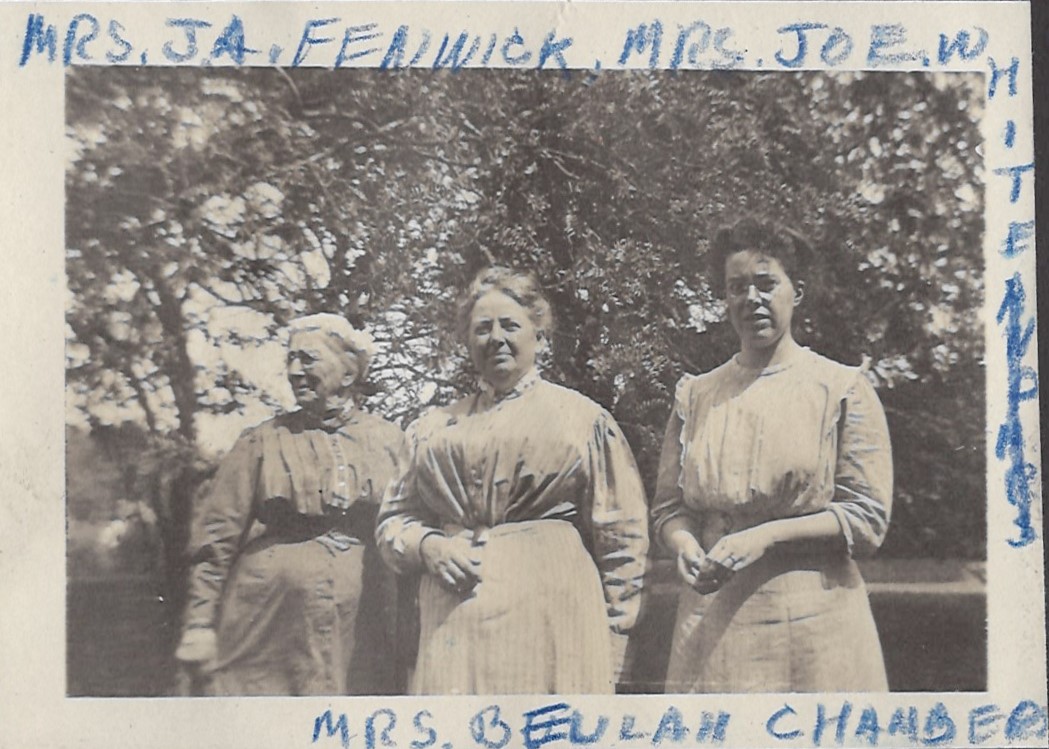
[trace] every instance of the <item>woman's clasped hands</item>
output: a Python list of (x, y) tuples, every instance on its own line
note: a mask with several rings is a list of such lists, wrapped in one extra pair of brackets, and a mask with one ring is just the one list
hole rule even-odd
[(772, 544), (771, 535), (766, 525), (760, 525), (723, 536), (713, 547), (706, 557), (713, 563), (736, 572), (752, 564), (761, 558)]
[(703, 550), (699, 542), (691, 532), (683, 529), (674, 532), (671, 538), (671, 547), (676, 553), (678, 573), (684, 582), (701, 594), (710, 594), (721, 588), (731, 575), (731, 571), (714, 563)]
[(687, 584), (701, 594), (709, 594), (718, 590), (738, 571), (752, 564), (762, 557), (770, 545), (767, 535), (761, 528), (757, 527), (724, 536), (706, 553), (696, 538), (690, 531), (682, 529), (674, 532), (671, 538), (671, 548), (676, 552), (678, 573)]
[(483, 534), (474, 534), (473, 538), (465, 533), (449, 536), (438, 533), (432, 533), (424, 538), (419, 551), (428, 572), (437, 578), (446, 588), (464, 595), (469, 594), (481, 580), (481, 561), (479, 552), (485, 541)]

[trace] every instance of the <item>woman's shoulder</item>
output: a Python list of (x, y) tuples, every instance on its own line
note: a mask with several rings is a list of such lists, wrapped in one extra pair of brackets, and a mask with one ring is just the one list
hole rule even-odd
[(599, 403), (583, 393), (568, 386), (542, 379), (535, 384), (536, 392), (546, 399), (557, 402), (573, 403), (597, 409), (602, 409)]
[(545, 424), (556, 418), (559, 430), (565, 433), (579, 435), (581, 439), (588, 440), (597, 435), (604, 435), (617, 440), (623, 438), (622, 430), (609, 410), (598, 402), (585, 394), (571, 388), (544, 380), (538, 383), (536, 395), (542, 398), (542, 411), (553, 416), (544, 416)]
[[(565, 386), (542, 379), (537, 379), (535, 383), (517, 397), (529, 399), (529, 408), (534, 406), (544, 412), (555, 411), (566, 419), (592, 421), (611, 417), (607, 410), (597, 402), (580, 392)], [(407, 432), (415, 439), (427, 436), (453, 425), (460, 419), (468, 416), (475, 410), (477, 403), (477, 394), (472, 394), (446, 405), (432, 408), (420, 415), (408, 428)]]
[(403, 436), (403, 430), (396, 424), (377, 414), (364, 411), (359, 411), (355, 418), (356, 423), (363, 429), (376, 434), (382, 437), (392, 440), (398, 439)]
[[(310, 431), (311, 427), (303, 425), (301, 411), (293, 410), (277, 414), (258, 424), (246, 428), (241, 434), (239, 439), (254, 442), (267, 438), (282, 431), (290, 431), (294, 433)], [(379, 415), (358, 409), (338, 431), (343, 432), (358, 432), (365, 431), (382, 437), (397, 438), (404, 433), (399, 426)]]
[(408, 427), (406, 431), (408, 435), (413, 436), (428, 434), (452, 424), (460, 417), (470, 413), (476, 395), (469, 395), (442, 406), (431, 407), (421, 413)]
[(254, 443), (286, 426), (288, 413), (280, 413), (270, 417), (259, 423), (245, 427), (241, 432), (236, 443)]
[(678, 380), (675, 390), (676, 399), (685, 404), (694, 396), (716, 387), (718, 383), (731, 378), (734, 369), (732, 359), (708, 371), (694, 374), (686, 373)]
[(848, 365), (822, 355), (805, 348), (801, 362), (801, 370), (806, 378), (814, 380), (824, 385), (834, 392), (843, 394), (857, 385), (861, 386), (868, 381), (863, 373), (864, 369), (862, 365)]
[(721, 364), (707, 371), (693, 374), (685, 373), (679, 382), (693, 382), (705, 384), (709, 384), (723, 378), (729, 377), (735, 370), (734, 359), (730, 358)]
[(265, 450), (264, 445), (273, 440), (272, 435), (276, 435), (282, 424), (281, 414), (270, 417), (259, 423), (249, 425), (243, 428), (232, 444), (221, 453), (223, 461), (246, 459), (253, 457), (260, 457)]

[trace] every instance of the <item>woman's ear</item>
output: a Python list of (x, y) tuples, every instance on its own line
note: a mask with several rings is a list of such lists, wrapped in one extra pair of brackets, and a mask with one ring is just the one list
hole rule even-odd
[(537, 330), (536, 336), (537, 342), (537, 347), (536, 351), (538, 356), (548, 356), (552, 354), (551, 342), (546, 332), (542, 330)]
[(537, 334), (538, 351), (543, 352), (549, 351), (550, 347), (550, 343), (547, 337), (544, 332), (540, 331)]
[(799, 305), (804, 297), (804, 281), (798, 280), (794, 285), (794, 293), (793, 304), (795, 307)]

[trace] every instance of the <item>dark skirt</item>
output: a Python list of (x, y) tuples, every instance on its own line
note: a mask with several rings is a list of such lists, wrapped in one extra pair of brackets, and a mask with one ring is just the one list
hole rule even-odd
[(218, 629), (218, 657), (210, 688), (216, 695), (293, 695), (390, 694), (396, 691), (394, 632), (396, 594), (393, 576), (381, 561), (374, 546), (340, 534), (327, 534), (300, 541), (267, 533), (248, 544), (235, 563), (223, 594)]

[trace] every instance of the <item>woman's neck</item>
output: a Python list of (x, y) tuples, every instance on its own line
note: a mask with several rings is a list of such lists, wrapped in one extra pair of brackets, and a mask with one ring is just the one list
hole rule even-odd
[(340, 420), (349, 412), (355, 409), (355, 404), (352, 397), (333, 397), (326, 398), (323, 404), (315, 404), (312, 408), (304, 409), (304, 415), (311, 421), (318, 423), (326, 423)]
[(496, 396), (502, 396), (514, 389), (521, 380), (523, 375), (518, 373), (513, 376), (508, 378), (501, 378), (494, 381), (490, 380), (486, 382)]
[(497, 382), (487, 379), (481, 379), (481, 390), (487, 392), (496, 399), (500, 399), (517, 389), (526, 387), (538, 377), (538, 372), (534, 366), (522, 372), (518, 372), (511, 378), (501, 379)]
[(764, 369), (782, 364), (790, 358), (800, 347), (788, 332), (771, 346), (761, 347), (743, 347), (739, 355), (739, 363), (745, 367), (753, 369)]

